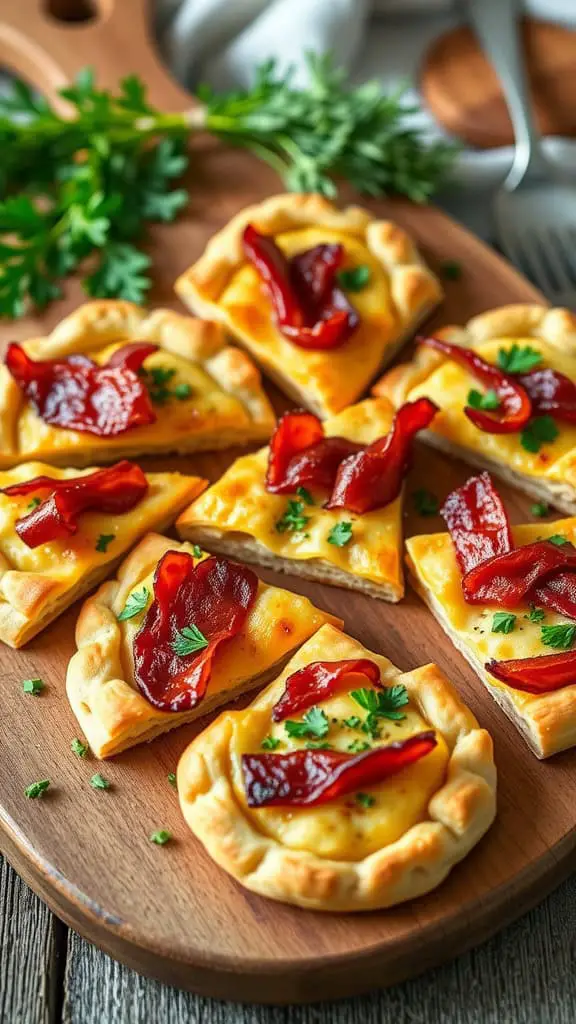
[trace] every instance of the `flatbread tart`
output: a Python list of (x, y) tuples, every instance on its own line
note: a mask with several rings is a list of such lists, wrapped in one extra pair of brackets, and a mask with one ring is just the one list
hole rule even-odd
[(69, 664), (66, 684), (68, 699), (95, 756), (103, 759), (197, 718), (270, 679), (296, 648), (327, 622), (341, 625), (341, 620), (314, 607), (308, 599), (260, 582), (252, 571), (228, 560), (211, 558), (197, 548), (153, 533), (147, 535), (121, 565), (116, 579), (104, 583), (82, 608), (76, 627), (76, 651)]
[(247, 889), (282, 902), (322, 911), (360, 911), (392, 906), (427, 892), (439, 885), (489, 828), (495, 816), (496, 778), (491, 737), (478, 724), (437, 666), (430, 664), (404, 674), (385, 658), (327, 624), (300, 648), (275, 681), (244, 710), (226, 711), (193, 740), (180, 759), (177, 776), (180, 803), (186, 821), (212, 858)]
[(425, 265), (409, 235), (394, 222), (377, 219), (366, 210), (352, 205), (342, 211), (318, 194), (282, 194), (242, 210), (209, 243), (203, 255), (175, 283), (178, 294), (194, 313), (220, 322), (240, 341), (267, 373), (290, 397), (323, 418), (335, 414), (358, 399), (381, 368), (388, 364), (419, 322), (436, 306), (443, 294), (438, 280)]

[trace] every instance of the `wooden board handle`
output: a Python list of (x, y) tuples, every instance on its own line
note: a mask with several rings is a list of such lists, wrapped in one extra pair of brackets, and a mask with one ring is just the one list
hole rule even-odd
[(150, 33), (148, 4), (143, 0), (0, 0), (0, 63), (33, 85), (58, 107), (64, 106), (57, 94), (58, 89), (69, 82), (82, 67), (89, 66), (94, 68), (99, 86), (115, 89), (120, 78), (130, 72), (141, 77), (148, 87), (150, 103), (165, 110), (180, 111), (193, 105), (191, 98), (171, 77), (157, 55)]

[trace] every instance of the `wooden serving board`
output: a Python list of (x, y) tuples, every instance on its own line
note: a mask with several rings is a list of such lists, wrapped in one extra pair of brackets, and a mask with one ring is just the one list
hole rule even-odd
[[(276, 1003), (338, 998), (403, 979), (479, 943), (545, 896), (573, 867), (576, 841), (576, 750), (545, 764), (537, 762), (413, 592), (398, 607), (337, 589), (263, 572), (265, 578), (310, 596), (318, 605), (343, 616), (350, 633), (406, 670), (433, 659), (447, 672), (495, 741), (499, 778), (499, 817), (485, 839), (436, 892), (403, 906), (380, 913), (322, 915), (276, 904), (245, 891), (212, 863), (186, 827), (166, 776), (200, 726), (188, 726), (106, 763), (78, 760), (70, 752), (70, 741), (79, 731), (64, 694), (64, 675), (73, 644), (76, 606), (20, 653), (2, 649), (0, 740), (0, 846), (16, 869), (61, 918), (107, 952), (143, 973), (203, 994), (244, 1001)], [(189, 214), (175, 225), (153, 232), (152, 249), (158, 276), (151, 301), (180, 308), (171, 290), (174, 279), (201, 251), (209, 236), (241, 207), (278, 189), (278, 180), (251, 157), (207, 144), (194, 160)], [(540, 300), (538, 293), (498, 257), (437, 210), (398, 202), (374, 204), (380, 214), (393, 217), (413, 234), (434, 267), (447, 258), (463, 262), (462, 280), (448, 283), (446, 301), (432, 323), (460, 321), (495, 304)], [(406, 491), (425, 485), (441, 497), (469, 475), (465, 467), (422, 448)], [(64, 300), (52, 306), (44, 317), (1, 327), (2, 341), (49, 329), (82, 298), (77, 284), (71, 286)], [(171, 460), (172, 466), (216, 478), (238, 452)], [(51, 789), (43, 800), (26, 800), (23, 788), (40, 778), (51, 778)], [(440, 530), (440, 519), (414, 519), (408, 511), (406, 532)], [(132, 57), (128, 48), (118, 47), (118, 70), (141, 70), (143, 57)], [(39, 698), (22, 694), (22, 679), (41, 676), (47, 687)], [(157, 828), (169, 828), (176, 838), (163, 848), (152, 845), (147, 836)], [(507, 493), (515, 521), (527, 518), (528, 501)], [(137, 5), (121, 0), (136, 39), (141, 31)], [(93, 791), (88, 778), (99, 769), (113, 784), (109, 791)], [(16, 17), (11, 0), (0, 6)]]

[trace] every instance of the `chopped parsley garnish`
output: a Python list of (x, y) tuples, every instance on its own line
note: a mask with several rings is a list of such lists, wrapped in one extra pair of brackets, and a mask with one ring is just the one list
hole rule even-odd
[(360, 753), (365, 751), (371, 749), (371, 745), (369, 742), (360, 740), (361, 739), (356, 739), (347, 746), (347, 750), (352, 753)]
[(32, 498), (30, 502), (28, 503), (27, 508), (28, 510), (32, 510), (39, 506), (41, 503), (41, 499), (37, 496)]
[(150, 590), (145, 586), (140, 590), (133, 591), (128, 597), (124, 607), (117, 617), (118, 621), (122, 621), (130, 619), (141, 613), (145, 608), (150, 596)]
[(208, 640), (195, 624), (188, 626), (184, 626), (182, 630), (178, 632), (176, 638), (171, 644), (174, 653), (181, 657), (190, 655), (207, 647), (209, 642)]
[(353, 533), (352, 528), (352, 523), (348, 521), (343, 521), (334, 525), (327, 536), (328, 543), (338, 547), (342, 547), (349, 543), (352, 538)]
[(332, 749), (332, 744), (328, 743), (330, 742), (309, 740), (305, 744), (305, 749)]
[(269, 735), (264, 738), (261, 743), (261, 748), (265, 750), (272, 751), (276, 750), (280, 743), (281, 742), (279, 738)]
[(172, 772), (169, 772), (167, 776), (168, 783), (175, 789), (177, 788), (177, 780), (176, 773)]
[(501, 348), (498, 353), (497, 362), (499, 368), (505, 372), (512, 374), (519, 374), (526, 373), (537, 366), (542, 362), (542, 355), (536, 350), (529, 346), (520, 347), (515, 342), (510, 349)]
[(175, 368), (167, 368), (159, 366), (144, 371), (145, 380), (147, 386), (151, 401), (156, 404), (161, 405), (168, 401), (172, 394), (171, 390), (166, 386), (171, 379), (175, 376), (176, 372)]
[(500, 633), (509, 634), (514, 630), (516, 621), (516, 615), (505, 612), (496, 612), (493, 617), (491, 631), (493, 633)]
[(545, 503), (534, 503), (531, 507), (530, 511), (533, 516), (538, 518), (542, 518), (546, 517), (550, 514), (550, 510), (549, 506)]
[(341, 270), (337, 275), (338, 282), (345, 290), (354, 292), (362, 290), (370, 282), (370, 268), (366, 265), (359, 265), (355, 267)]
[(90, 784), (94, 789), (103, 790), (109, 789), (112, 784), (99, 773), (95, 773), (90, 780)]
[(361, 719), (357, 716), (351, 716), (348, 718), (344, 719), (344, 724), (348, 727), (353, 729), (358, 728), (361, 724)]
[(356, 802), (362, 807), (367, 809), (375, 805), (376, 801), (375, 797), (370, 794), (359, 792), (355, 795)]
[(409, 697), (406, 687), (400, 684), (378, 690), (365, 688), (351, 692), (350, 696), (363, 708), (373, 715), (394, 720), (400, 720), (406, 717), (399, 709), (409, 704)]
[(530, 605), (530, 610), (529, 614), (523, 616), (528, 620), (535, 623), (541, 622), (545, 617), (545, 611), (537, 607), (532, 603)]
[(543, 444), (547, 443), (551, 443), (559, 436), (559, 430), (551, 416), (545, 415), (531, 420), (521, 432), (520, 437), (521, 443), (524, 449), (532, 453), (538, 453)]
[(285, 720), (284, 727), (288, 736), (294, 738), (313, 737), (320, 739), (326, 736), (329, 730), (329, 721), (324, 711), (317, 707), (312, 707), (305, 714), (302, 721)]
[(106, 552), (109, 544), (116, 539), (115, 534), (108, 535), (100, 534), (97, 540), (95, 547), (96, 551), (101, 552)]
[(462, 275), (462, 264), (456, 260), (445, 260), (440, 265), (440, 270), (444, 279), (449, 280), (459, 280)]
[(567, 650), (572, 647), (576, 634), (576, 624), (563, 624), (544, 626), (541, 627), (541, 640), (544, 645), (556, 649)]
[(189, 398), (192, 392), (192, 388), (191, 385), (185, 382), (183, 382), (176, 385), (174, 389), (174, 394), (177, 399), (182, 400)]
[(81, 742), (78, 738), (74, 738), (71, 742), (70, 746), (72, 751), (77, 757), (81, 758), (85, 758), (88, 752), (88, 745)]
[(547, 538), (547, 540), (557, 546), (561, 546), (565, 544), (569, 543), (568, 539), (564, 536), (560, 534), (553, 534)]
[(198, 559), (202, 558), (203, 554), (203, 552), (200, 546), (196, 544), (195, 543), (192, 547), (194, 557)]
[(471, 389), (468, 394), (467, 403), (471, 407), (476, 409), (489, 411), (498, 409), (500, 405), (500, 400), (497, 393), (494, 389), (490, 389), (483, 393), (475, 389)]
[(275, 527), (278, 533), (289, 532), (298, 532), (303, 531), (310, 521), (309, 517), (304, 515), (304, 503), (300, 500), (288, 500), (287, 508), (282, 517), (276, 522)]
[(24, 693), (35, 695), (39, 695), (46, 686), (41, 678), (32, 678), (30, 679), (24, 680), (22, 686)]
[(412, 495), (415, 509), (418, 514), (425, 517), (429, 516), (433, 516), (437, 514), (439, 509), (439, 502), (436, 496), (431, 492), (423, 488), (415, 491)]
[(153, 832), (149, 837), (149, 841), (157, 845), (163, 846), (172, 839), (172, 834), (170, 831), (163, 829)]
[(36, 799), (42, 796), (50, 786), (50, 780), (46, 779), (37, 781), (28, 786), (24, 791), (25, 796), (30, 799)]
[(315, 504), (314, 500), (310, 492), (305, 488), (305, 487), (301, 486), (297, 488), (296, 494), (306, 505), (312, 506)]

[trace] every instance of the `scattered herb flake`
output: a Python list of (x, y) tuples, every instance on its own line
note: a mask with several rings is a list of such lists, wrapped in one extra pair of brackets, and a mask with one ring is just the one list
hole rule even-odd
[(569, 543), (568, 539), (564, 535), (558, 534), (554, 534), (545, 539), (557, 546), (562, 546), (565, 544)]
[(530, 605), (530, 613), (524, 616), (527, 620), (536, 623), (542, 622), (545, 617), (545, 611), (537, 607), (532, 603)]
[(192, 393), (192, 388), (190, 384), (185, 382), (181, 382), (175, 386), (174, 390), (174, 394), (177, 399), (181, 400), (185, 400), (189, 398)]
[(509, 634), (514, 630), (516, 621), (516, 615), (505, 612), (496, 612), (493, 617), (491, 629), (491, 633), (498, 633)]
[(542, 362), (542, 355), (530, 346), (525, 346), (521, 348), (518, 344), (514, 343), (510, 349), (501, 348), (498, 353), (497, 362), (499, 368), (505, 372), (512, 374), (521, 374), (526, 373), (537, 366)]
[(406, 717), (399, 709), (409, 704), (409, 695), (405, 686), (398, 684), (381, 690), (369, 689), (363, 689), (352, 691), (350, 695), (357, 703), (371, 714), (393, 720), (400, 720)]
[(304, 515), (304, 503), (300, 500), (289, 500), (287, 504), (287, 508), (282, 517), (276, 522), (275, 527), (276, 531), (280, 533), (289, 532), (298, 532), (303, 531), (310, 521), (310, 518)]
[(324, 741), (318, 741), (310, 740), (305, 743), (305, 749), (332, 749), (332, 745), (328, 742)]
[(261, 744), (261, 748), (265, 750), (272, 751), (276, 750), (280, 743), (280, 739), (269, 735), (262, 740)]
[(88, 745), (81, 742), (78, 738), (74, 738), (71, 742), (70, 746), (72, 751), (77, 757), (82, 758), (86, 758), (88, 751)]
[(103, 790), (109, 789), (112, 784), (99, 773), (95, 773), (90, 780), (90, 784), (94, 789)]
[(440, 265), (440, 270), (444, 279), (449, 280), (459, 280), (462, 275), (462, 264), (456, 260), (445, 260)]
[(557, 649), (567, 650), (572, 647), (576, 633), (576, 625), (572, 624), (559, 624), (557, 625), (545, 625), (541, 627), (541, 640), (544, 645)]
[(301, 486), (297, 488), (296, 495), (307, 505), (312, 506), (315, 504), (314, 500), (310, 492), (305, 488), (305, 487)]
[(116, 539), (115, 534), (108, 535), (100, 534), (97, 540), (95, 547), (96, 551), (101, 552), (106, 552), (109, 544)]
[(324, 711), (317, 707), (311, 707), (305, 714), (302, 721), (296, 721), (288, 720), (284, 722), (284, 727), (286, 732), (289, 737), (300, 738), (311, 736), (320, 739), (327, 735), (329, 728), (329, 721)]
[(356, 729), (361, 725), (361, 719), (357, 716), (351, 716), (343, 720), (345, 725), (349, 728)]
[(157, 845), (162, 846), (169, 842), (172, 838), (172, 834), (170, 831), (163, 829), (153, 832), (149, 837), (149, 841)]
[(347, 291), (357, 292), (363, 289), (369, 283), (371, 275), (370, 268), (366, 265), (359, 265), (355, 267), (341, 270), (337, 275), (337, 279), (340, 285)]
[(343, 521), (334, 525), (330, 531), (327, 538), (328, 542), (329, 543), (337, 547), (342, 547), (348, 544), (352, 538), (353, 532), (352, 527), (352, 523), (348, 521)]
[(194, 558), (199, 559), (203, 557), (203, 552), (200, 546), (196, 544), (195, 543), (192, 547)]
[(22, 687), (24, 693), (35, 695), (39, 695), (46, 686), (41, 678), (32, 678), (23, 681)]
[(178, 632), (176, 638), (171, 644), (172, 649), (178, 656), (183, 657), (193, 654), (207, 647), (209, 642), (208, 640), (195, 624), (188, 626), (184, 626), (182, 630)]
[(356, 739), (347, 745), (347, 750), (352, 753), (360, 753), (365, 751), (371, 749), (371, 745), (369, 742)]
[(124, 607), (117, 617), (118, 621), (124, 621), (132, 618), (141, 613), (145, 608), (148, 602), (150, 596), (150, 592), (148, 588), (143, 586), (141, 590), (133, 591), (128, 597)]
[(415, 510), (420, 515), (425, 517), (437, 515), (439, 509), (439, 502), (437, 497), (431, 492), (423, 488), (415, 491), (412, 496)]
[(467, 403), (471, 407), (476, 409), (489, 411), (498, 409), (500, 405), (500, 400), (497, 393), (494, 389), (490, 389), (483, 393), (475, 389), (471, 389), (468, 394)]
[(538, 518), (542, 518), (547, 517), (550, 513), (550, 507), (545, 503), (533, 503), (530, 510), (533, 516)]
[(43, 780), (37, 781), (28, 786), (24, 791), (25, 796), (30, 799), (36, 799), (42, 797), (42, 796), (50, 786), (50, 780), (45, 779)]
[(37, 496), (32, 498), (30, 502), (28, 503), (27, 508), (28, 510), (32, 510), (39, 506), (41, 503), (41, 499)]
[(355, 796), (356, 802), (362, 807), (367, 809), (375, 805), (376, 801), (375, 797), (373, 795), (361, 792), (357, 792)]
[(543, 444), (548, 443), (552, 443), (559, 436), (559, 431), (552, 417), (546, 415), (532, 419), (528, 424), (521, 432), (520, 437), (521, 443), (524, 449), (532, 453), (538, 453)]
[(177, 778), (176, 773), (172, 772), (169, 772), (167, 776), (168, 783), (175, 789), (177, 789)]

